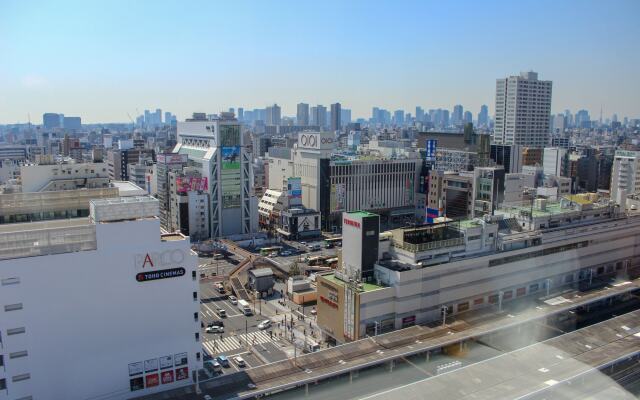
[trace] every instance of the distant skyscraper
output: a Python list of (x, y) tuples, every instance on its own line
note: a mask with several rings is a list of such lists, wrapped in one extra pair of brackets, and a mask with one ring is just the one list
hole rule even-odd
[(424, 120), (424, 110), (422, 107), (418, 106), (416, 106), (415, 113), (415, 117), (417, 122), (423, 122)]
[(166, 125), (170, 125), (172, 118), (172, 114), (169, 112), (165, 112), (164, 115), (164, 122)]
[(238, 115), (237, 117), (239, 121), (244, 121), (244, 109), (241, 107), (239, 107), (238, 110)]
[(345, 125), (351, 123), (352, 119), (351, 114), (351, 110), (349, 109), (342, 108), (341, 111), (341, 122), (342, 126), (347, 126)]
[(575, 126), (579, 128), (588, 128), (590, 125), (591, 121), (590, 116), (588, 111), (583, 109), (584, 110), (579, 110), (575, 115)]
[(404, 123), (404, 117), (405, 115), (403, 110), (396, 110), (394, 113), (394, 123), (399, 126), (403, 125)]
[(380, 122), (379, 119), (379, 109), (378, 107), (374, 107), (373, 106), (372, 111), (371, 119), (373, 123), (377, 123)]
[(157, 126), (162, 124), (162, 113), (161, 109), (156, 109), (154, 117), (154, 125), (156, 125)]
[(517, 144), (534, 148), (544, 148), (548, 143), (552, 90), (552, 82), (538, 80), (538, 74), (534, 72), (523, 72), (518, 76), (513, 76), (496, 80), (496, 97), (494, 139), (495, 144)]
[(327, 126), (326, 120), (327, 108), (321, 105), (316, 106), (311, 108), (311, 125), (317, 125), (322, 129)]
[(80, 130), (81, 128), (81, 117), (64, 117), (63, 124), (64, 129), (67, 130)]
[(461, 105), (455, 105), (453, 109), (453, 112), (451, 118), (451, 123), (455, 125), (460, 124), (463, 122), (463, 106)]
[(331, 131), (334, 132), (341, 129), (341, 104), (339, 103), (333, 103), (335, 104), (331, 104)]
[(465, 124), (474, 122), (471, 120), (473, 119), (472, 114), (470, 111), (465, 111), (463, 115), (463, 123)]
[(304, 126), (308, 126), (309, 124), (309, 105), (305, 103), (301, 103), (297, 104), (297, 125)]
[(482, 105), (480, 109), (480, 111), (478, 115), (478, 126), (481, 127), (488, 127), (488, 109), (487, 105)]
[(44, 114), (43, 115), (43, 123), (44, 129), (49, 129), (60, 128), (61, 124), (60, 115), (56, 113), (46, 113)]
[(265, 120), (266, 125), (281, 125), (281, 108), (276, 104), (273, 105), (266, 108), (266, 122)]

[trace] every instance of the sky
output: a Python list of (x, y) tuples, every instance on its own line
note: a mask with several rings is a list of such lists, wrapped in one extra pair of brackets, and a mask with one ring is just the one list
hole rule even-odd
[(127, 122), (146, 109), (172, 111), (181, 121), (195, 111), (214, 113), (233, 107), (260, 108), (277, 102), (285, 115), (294, 115), (297, 102), (328, 105), (338, 100), (354, 117), (370, 118), (372, 106), (415, 113), (415, 106), (451, 109), (459, 103), (476, 115), (483, 103), (494, 113), (495, 80), (527, 70), (538, 71), (540, 79), (553, 81), (552, 113), (586, 108), (596, 120), (602, 107), (605, 119), (615, 112), (620, 116), (640, 117), (640, 22), (640, 0), (436, 1), (377, 0), (373, 1), (152, 1), (90, 0), (74, 1), (0, 0), (0, 124), (33, 121), (41, 124), (43, 112), (59, 112), (69, 116), (82, 116), (83, 123)]

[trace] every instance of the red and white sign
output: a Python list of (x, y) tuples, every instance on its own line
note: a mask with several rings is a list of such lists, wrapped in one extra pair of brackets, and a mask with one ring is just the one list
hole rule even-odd
[(176, 192), (181, 193), (186, 193), (192, 191), (208, 191), (208, 179), (205, 177), (177, 177), (176, 180)]
[(344, 218), (343, 221), (344, 224), (352, 226), (358, 229), (361, 227), (360, 222), (351, 220), (346, 218)]

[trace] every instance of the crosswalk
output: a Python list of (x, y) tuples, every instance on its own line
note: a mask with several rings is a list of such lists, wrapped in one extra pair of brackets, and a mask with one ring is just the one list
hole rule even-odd
[(202, 342), (203, 346), (211, 356), (213, 355), (244, 348), (248, 342), (250, 345), (259, 344), (275, 341), (277, 340), (274, 335), (273, 340), (267, 331), (257, 331), (246, 334), (242, 334), (234, 336), (225, 336), (222, 340), (216, 339), (207, 340)]

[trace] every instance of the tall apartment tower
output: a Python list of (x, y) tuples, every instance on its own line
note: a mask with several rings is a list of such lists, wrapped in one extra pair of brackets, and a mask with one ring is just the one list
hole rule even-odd
[(331, 131), (333, 132), (337, 131), (341, 129), (341, 104), (339, 103), (333, 103), (335, 104), (331, 104)]
[(240, 123), (232, 113), (222, 112), (220, 115), (209, 119), (200, 116), (177, 124), (178, 143), (172, 153), (186, 154), (190, 162), (199, 170), (203, 185), (209, 195), (209, 232), (212, 238), (251, 233), (255, 230), (257, 223), (257, 202), (255, 196), (251, 196), (251, 187), (253, 180), (251, 164), (251, 153), (244, 144)]
[(309, 104), (304, 103), (301, 103), (297, 104), (297, 125), (302, 126), (308, 126), (309, 124)]
[(266, 107), (266, 125), (281, 125), (281, 107), (276, 104), (274, 104), (271, 106)]
[(518, 76), (511, 76), (507, 78), (497, 79), (496, 86), (496, 98), (494, 138), (494, 144), (515, 144), (538, 148), (544, 148), (548, 142), (552, 92), (552, 81), (539, 81), (537, 72), (523, 72)]

